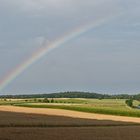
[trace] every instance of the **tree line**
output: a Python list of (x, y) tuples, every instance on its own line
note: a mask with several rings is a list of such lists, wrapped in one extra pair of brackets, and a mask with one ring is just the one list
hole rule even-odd
[(102, 94), (97, 93), (85, 92), (59, 92), (61, 93), (57, 93), (43, 94), (34, 94), (18, 95), (19, 94), (13, 95), (1, 95), (0, 98), (14, 98), (12, 99), (17, 98), (21, 99), (28, 98), (86, 98), (101, 99), (127, 99), (140, 100), (140, 94), (135, 95), (121, 94), (116, 95)]

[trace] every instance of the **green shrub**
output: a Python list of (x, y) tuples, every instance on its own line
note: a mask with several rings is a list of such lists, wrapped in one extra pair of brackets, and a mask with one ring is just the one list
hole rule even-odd
[(124, 102), (128, 105), (126, 106), (133, 107), (133, 100), (131, 99), (127, 100)]
[(52, 103), (54, 103), (54, 99), (52, 97), (51, 102)]

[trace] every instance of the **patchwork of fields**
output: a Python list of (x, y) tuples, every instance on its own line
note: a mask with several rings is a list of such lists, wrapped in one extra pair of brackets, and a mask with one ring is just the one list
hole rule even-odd
[[(125, 100), (123, 99), (101, 99), (103, 100), (95, 99), (52, 99), (54, 100), (53, 103), (49, 103), (39, 102), (37, 100), (31, 99), (25, 102), (24, 100), (16, 101), (18, 102), (14, 101), (13, 102), (12, 104), (16, 106), (30, 107), (35, 108), (50, 108), (61, 109), (72, 110), (86, 112), (94, 113), (105, 114), (115, 115), (122, 116), (140, 117), (140, 110), (136, 108), (134, 108), (140, 104), (140, 102), (135, 100), (134, 103), (133, 101), (134, 107), (132, 108), (128, 107), (125, 103)], [(10, 101), (7, 101), (7, 105), (9, 102)]]
[[(44, 103), (42, 99), (1, 99), (0, 102), (1, 106), (0, 107), (0, 140), (41, 140), (47, 140), (45, 139), (54, 140), (86, 140), (113, 140), (139, 140), (140, 135), (139, 131), (140, 127), (140, 110), (135, 108), (131, 108), (126, 105), (124, 100), (107, 99), (103, 100), (93, 99), (54, 99), (53, 103)], [(140, 101), (134, 101), (134, 106), (138, 106)], [(111, 114), (113, 115), (106, 115)]]

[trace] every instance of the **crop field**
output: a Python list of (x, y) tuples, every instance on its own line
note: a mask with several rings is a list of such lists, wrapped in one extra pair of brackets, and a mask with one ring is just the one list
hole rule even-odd
[[(80, 127), (84, 126), (88, 127), (97, 126), (107, 126), (105, 125), (112, 126), (121, 126), (119, 125), (125, 126), (138, 125), (140, 125), (135, 123), (131, 123), (120, 121), (114, 121), (90, 119), (85, 119), (78, 117), (78, 116), (76, 113), (77, 117), (69, 117), (65, 115), (58, 115), (58, 114), (57, 110), (51, 110), (54, 111), (55, 115), (53, 115), (42, 113), (41, 110), (38, 109), (38, 111), (40, 111), (40, 113), (36, 113), (31, 110), (28, 110), (28, 108), (16, 108), (16, 106), (14, 111), (13, 109), (15, 108), (10, 108), (10, 106), (8, 106), (10, 110), (11, 111), (7, 111), (5, 107), (5, 111), (2, 111), (1, 106), (0, 109), (0, 127), (77, 127), (75, 126)], [(19, 111), (16, 109), (20, 109), (21, 112), (17, 112)], [(43, 112), (47, 112), (47, 110), (43, 110)], [(2, 108), (4, 108), (3, 106)]]
[[(136, 106), (138, 106), (140, 103), (140, 102), (135, 100), (134, 103), (133, 101), (134, 107), (132, 108), (128, 107), (125, 103), (126, 100), (124, 99), (101, 99), (103, 100), (95, 99), (66, 99), (62, 98), (64, 99), (53, 99), (53, 103), (44, 103), (42, 98), (42, 102), (41, 99), (36, 100), (34, 99), (26, 100), (28, 99), (18, 101), (14, 100), (15, 101), (6, 101), (2, 101), (2, 103), (0, 101), (0, 104), (11, 104), (11, 105), (20, 106), (36, 108), (49, 108), (62, 109), (79, 111), (86, 112), (104, 114), (108, 114), (122, 116), (140, 117), (140, 109), (137, 109)], [(47, 99), (50, 100), (52, 99)]]
[[(5, 106), (0, 106), (0, 140), (33, 140), (47, 140), (45, 139), (52, 140), (86, 140), (120, 140), (139, 140), (140, 135), (139, 131), (140, 127), (140, 124), (120, 121), (103, 120), (78, 118), (78, 114), (75, 112), (76, 117), (58, 116), (57, 114), (57, 110), (53, 109), (49, 110), (55, 111), (54, 112), (55, 115), (44, 115), (40, 113), (41, 114), (34, 113), (31, 111), (36, 109), (36, 112), (40, 110), (39, 108), (31, 108), (32, 110), (28, 110), (29, 108), (17, 107)], [(19, 113), (17, 109), (17, 108), (24, 113)], [(47, 109), (45, 107), (45, 109), (47, 113), (49, 109)], [(3, 111), (1, 110), (4, 109)], [(64, 111), (66, 110), (61, 110)]]
[(22, 127), (16, 128), (18, 127), (10, 128), (0, 128), (0, 140), (139, 140), (140, 136), (139, 130), (140, 128), (139, 126), (119, 126), (115, 127), (58, 127), (50, 127), (46, 128), (34, 127), (33, 128), (29, 127), (25, 128), (26, 127)]
[[(52, 140), (89, 140), (122, 140), (139, 140), (140, 135), (139, 131), (140, 127), (140, 110), (135, 108), (130, 108), (125, 104), (125, 100), (107, 99), (101, 99), (103, 100), (95, 99), (68, 99), (65, 98), (61, 99), (53, 99), (53, 101), (48, 103), (43, 102), (44, 99), (0, 99), (0, 140), (25, 140), (23, 139), (30, 140), (47, 140), (45, 139)], [(134, 101), (134, 106), (138, 106), (140, 104), (139, 101)], [(52, 99), (47, 99), (51, 101)]]

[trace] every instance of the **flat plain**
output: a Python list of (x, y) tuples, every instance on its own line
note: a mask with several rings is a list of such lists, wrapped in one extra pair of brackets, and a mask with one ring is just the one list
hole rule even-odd
[[(140, 112), (138, 110), (129, 108), (124, 104), (124, 100), (110, 100), (110, 104), (112, 101), (112, 105), (109, 107), (108, 100), (96, 100), (74, 99), (62, 99), (66, 101), (65, 102), (61, 100), (62, 103), (56, 103), (52, 104), (33, 102), (33, 100), (27, 101), (29, 102), (24, 102), (24, 100), (18, 100), (2, 101), (0, 108), (0, 140), (59, 140), (116, 140), (139, 140), (140, 136), (139, 129), (140, 131), (140, 118), (138, 117), (119, 116), (113, 115), (94, 113), (83, 111), (79, 111), (64, 109), (57, 109), (57, 106), (86, 106), (91, 106), (92, 108), (100, 106), (106, 108), (112, 108), (120, 110), (121, 107), (117, 109), (117, 105), (122, 106), (123, 110), (125, 107), (127, 110)], [(24, 105), (32, 105), (32, 107), (21, 107)], [(55, 106), (52, 108), (47, 108), (47, 106)], [(139, 102), (134, 103), (139, 105)], [(34, 105), (38, 105), (37, 107)]]
[(52, 115), (43, 115), (28, 113), (20, 113), (4, 111), (0, 111), (0, 140), (32, 140), (47, 140), (45, 139), (52, 140), (113, 140), (111, 139), (118, 140), (139, 140), (140, 134), (139, 132), (140, 126), (139, 124), (126, 122), (116, 121), (105, 120), (85, 119), (75, 118), (62, 116)]
[[(140, 109), (135, 108), (140, 104), (140, 102), (136, 100), (133, 101), (133, 103), (134, 107), (132, 108), (127, 106), (125, 102), (127, 100), (125, 99), (103, 99), (101, 100), (97, 99), (93, 99), (75, 98), (65, 98), (61, 99), (55, 99), (54, 98), (53, 103), (45, 103), (42, 101), (43, 102), (38, 102), (38, 100), (34, 101), (34, 99), (31, 99), (26, 102), (20, 101), (18, 101), (16, 105), (16, 103), (13, 105), (25, 107), (38, 108), (50, 108), (59, 109), (72, 110), (84, 112), (94, 113), (103, 114), (107, 114), (121, 116), (125, 116), (140, 117)], [(52, 100), (50, 99), (49, 99), (50, 101)]]

